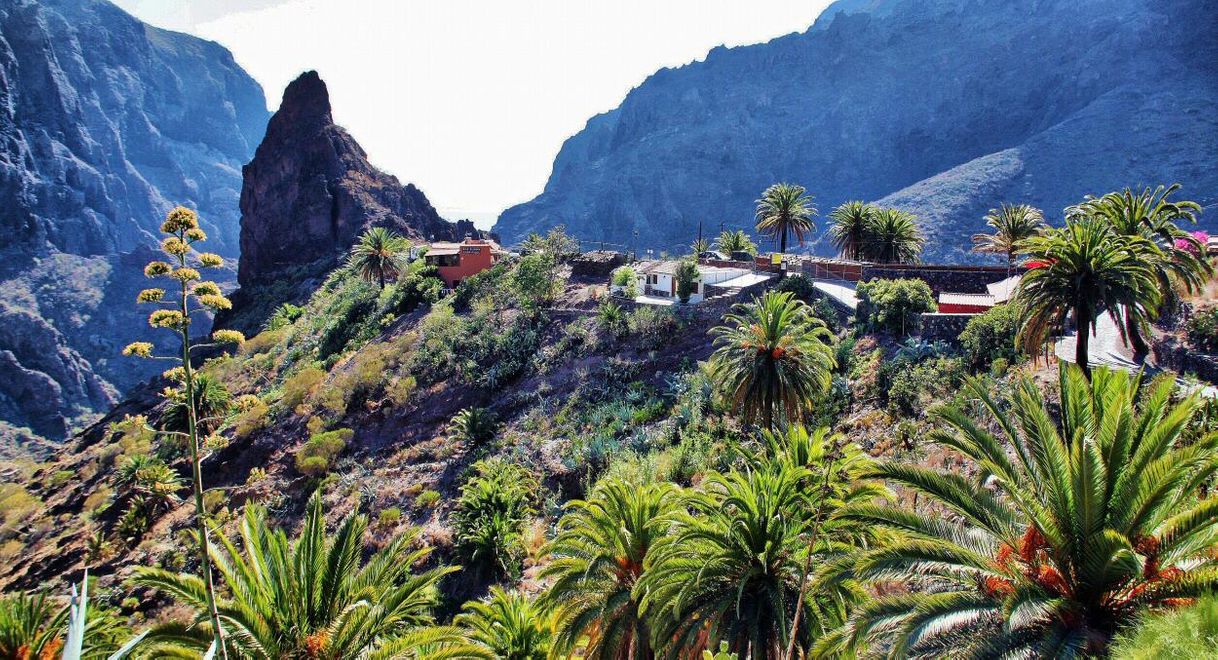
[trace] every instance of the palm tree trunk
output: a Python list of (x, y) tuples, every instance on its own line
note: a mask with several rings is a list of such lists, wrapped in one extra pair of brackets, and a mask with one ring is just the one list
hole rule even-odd
[(1134, 362), (1141, 362), (1149, 352), (1149, 347), (1146, 342), (1141, 333), (1141, 329), (1134, 315), (1129, 313), (1127, 308), (1124, 321), (1126, 333), (1131, 347), (1134, 353)]
[(787, 247), (787, 230), (785, 226), (780, 230), (780, 253), (785, 254)]
[(1082, 370), (1085, 376), (1090, 380), (1090, 369), (1088, 359), (1089, 338), (1091, 327), (1091, 319), (1080, 305), (1075, 307), (1076, 335), (1075, 362)]

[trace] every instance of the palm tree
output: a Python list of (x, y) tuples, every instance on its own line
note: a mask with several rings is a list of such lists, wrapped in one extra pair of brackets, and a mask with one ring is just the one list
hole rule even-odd
[(346, 264), (368, 282), (378, 282), (381, 289), (385, 286), (387, 278), (397, 278), (405, 265), (405, 260), (410, 244), (407, 240), (391, 230), (383, 227), (373, 227), (364, 233), (353, 248)]
[[(1160, 186), (1153, 191), (1148, 188), (1136, 194), (1128, 188), (1119, 193), (1109, 193), (1099, 198), (1089, 197), (1082, 203), (1067, 209), (1067, 215), (1078, 218), (1097, 218), (1108, 222), (1117, 234), (1141, 237), (1151, 242), (1157, 250), (1147, 252), (1160, 291), (1166, 293), (1180, 288), (1191, 293), (1199, 291), (1213, 274), (1212, 266), (1204, 256), (1204, 247), (1190, 234), (1179, 228), (1178, 222), (1195, 223), (1201, 205), (1191, 201), (1173, 201), (1168, 198), (1181, 187), (1175, 184), (1169, 187)], [(1150, 351), (1141, 333), (1149, 320), (1158, 315), (1158, 306), (1143, 309), (1136, 306), (1125, 309), (1125, 333), (1136, 356), (1144, 356)]]
[(1004, 203), (997, 209), (991, 209), (985, 217), (986, 222), (993, 230), (991, 234), (981, 233), (974, 235), (972, 239), (975, 245), (973, 251), (978, 253), (1004, 255), (1007, 259), (1008, 275), (1013, 268), (1015, 256), (1024, 240), (1040, 234), (1047, 228), (1042, 212), (1038, 209), (1028, 205), (1009, 205)]
[(1105, 310), (1119, 322), (1120, 309), (1141, 309), (1158, 305), (1159, 294), (1152, 268), (1154, 245), (1142, 237), (1117, 235), (1107, 222), (1093, 218), (1078, 219), (1068, 219), (1066, 226), (1026, 240), (1024, 244), (1030, 268), (1021, 281), (1015, 296), (1023, 311), (1017, 342), (1026, 350), (1040, 348), (1049, 334), (1062, 328), (1068, 314), (1073, 313), (1077, 334), (1075, 362), (1088, 374), (1089, 335), (1094, 331), (1099, 315)]
[(1043, 393), (1029, 376), (1018, 382), (1008, 406), (995, 402), (988, 382), (970, 378), (965, 391), (983, 413), (975, 417), (956, 407), (939, 408), (933, 414), (939, 426), (930, 439), (976, 466), (978, 479), (954, 472), (889, 461), (873, 474), (925, 497), (929, 505), (919, 510), (893, 505), (851, 506), (842, 516), (893, 532), (892, 542), (856, 555), (849, 575), (873, 583), (900, 582), (917, 588), (911, 592), (884, 596), (858, 609), (847, 627), (820, 642), (823, 649), (875, 640), (893, 657), (1103, 657), (1116, 630), (1150, 608), (1171, 608), (1218, 589), (1218, 567), (1211, 552), (1218, 523), (1218, 498), (1198, 499), (1197, 488), (1218, 470), (1212, 455), (1218, 440), (1214, 434), (1186, 447), (1176, 443), (1200, 404), (1195, 396), (1173, 406), (1173, 380), (1155, 381), (1139, 400), (1140, 376), (1098, 368), (1089, 382), (1078, 367), (1064, 364), (1059, 371), (1060, 418), (1054, 417)]
[[(195, 376), (193, 395), (195, 404), (196, 424), (201, 435), (209, 435), (217, 429), (231, 410), (231, 394), (222, 382), (205, 373), (200, 373)], [(188, 428), (188, 408), (185, 404), (185, 392), (179, 388), (176, 395), (170, 399), (160, 420), (162, 430), (186, 433)]]
[(778, 237), (781, 254), (786, 252), (788, 234), (793, 234), (802, 246), (805, 236), (814, 230), (813, 217), (817, 214), (811, 195), (807, 194), (806, 189), (799, 185), (787, 183), (778, 183), (767, 188), (756, 202), (757, 231)]
[(875, 207), (860, 201), (849, 201), (839, 206), (830, 213), (831, 224), (830, 233), (833, 243), (843, 258), (858, 261), (866, 254), (866, 246), (875, 218)]
[(711, 249), (711, 244), (709, 240), (700, 237), (691, 244), (691, 253), (696, 256)]
[(918, 263), (926, 240), (917, 224), (917, 218), (912, 214), (898, 209), (886, 208), (874, 209), (871, 229), (866, 240), (866, 248), (863, 253), (867, 260), (883, 263)]
[(754, 255), (757, 253), (757, 246), (751, 239), (747, 233), (742, 230), (724, 230), (715, 241), (715, 246), (717, 250), (729, 256), (736, 252), (745, 252)]
[[(69, 627), (70, 609), (68, 604), (58, 605), (49, 599), (45, 593), (18, 593), (0, 596), (0, 658), (24, 660), (42, 660), (69, 656), (64, 647)], [(113, 610), (95, 604), (88, 605), (80, 656), (75, 656), (87, 660), (100, 660), (126, 657), (126, 652), (118, 653), (124, 642), (129, 636), (129, 631)]]
[(555, 613), (557, 631), (556, 647), (566, 653), (572, 652), (583, 641), (582, 656), (591, 660), (647, 660), (653, 656), (649, 627), (639, 614), (639, 604), (632, 592), (640, 577), (649, 551), (666, 530), (653, 522), (674, 509), (676, 497), (670, 484), (652, 484), (640, 486), (612, 479), (597, 486), (588, 501), (570, 501), (560, 521), (557, 535), (545, 550), (552, 560), (539, 575), (542, 580), (554, 579), (545, 594), (543, 603)]
[(493, 660), (549, 660), (554, 642), (554, 630), (546, 613), (534, 602), (518, 591), (508, 592), (494, 585), (485, 599), (465, 603), (462, 612), (455, 617), (451, 626), (437, 626), (410, 633), (389, 646), (395, 651), (392, 655), (378, 653), (375, 657), (396, 658), (416, 658), (420, 660), (478, 659)]
[[(248, 506), (241, 530), (242, 548), (221, 535), (221, 547), (212, 549), (214, 562), (231, 595), (217, 603), (229, 653), (241, 657), (272, 657), (357, 658), (375, 649), (386, 640), (414, 627), (430, 624), (440, 578), (456, 569), (435, 568), (416, 574), (411, 571), (430, 554), (430, 547), (414, 548), (419, 537), (415, 529), (401, 535), (361, 565), (367, 517), (354, 511), (343, 519), (332, 537), (327, 538), (320, 492), (311, 496), (300, 536), (292, 543), (282, 530), (271, 530), (266, 523), (266, 512), (260, 507)], [(158, 589), (199, 613), (193, 627), (170, 623), (149, 635), (151, 640), (172, 644), (189, 644), (201, 650), (211, 636), (200, 577), (140, 566), (133, 580), (138, 585)]]
[(717, 348), (710, 361), (712, 379), (728, 396), (734, 409), (748, 423), (759, 419), (764, 428), (773, 428), (780, 418), (795, 422), (811, 406), (813, 399), (829, 387), (835, 362), (833, 335), (824, 323), (814, 315), (809, 306), (793, 297), (792, 292), (771, 292), (747, 305), (737, 305), (733, 311), (725, 316), (726, 325), (711, 329)]
[(480, 444), (493, 438), (498, 429), (498, 423), (493, 413), (485, 408), (471, 407), (459, 411), (450, 422), (448, 428), (449, 438), (470, 445)]
[[(775, 660), (784, 656), (798, 598), (807, 524), (804, 482), (808, 475), (807, 469), (779, 463), (765, 468), (710, 474), (699, 489), (689, 491), (682, 506), (655, 522), (658, 537), (647, 557), (644, 572), (634, 591), (651, 626), (653, 641), (662, 657), (675, 658), (716, 646), (721, 641), (742, 658)], [(814, 607), (806, 602), (803, 620), (813, 623), (798, 628), (799, 645), (805, 649), (815, 630), (820, 632), (839, 624), (845, 613), (846, 589), (827, 589), (819, 592)]]

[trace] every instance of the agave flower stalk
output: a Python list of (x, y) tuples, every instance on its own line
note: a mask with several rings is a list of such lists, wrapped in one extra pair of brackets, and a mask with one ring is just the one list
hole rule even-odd
[(166, 236), (160, 244), (168, 259), (149, 262), (144, 271), (149, 278), (167, 278), (176, 282), (176, 291), (168, 298), (164, 289), (152, 288), (140, 292), (136, 302), (164, 305), (149, 315), (149, 323), (152, 327), (170, 330), (178, 334), (181, 342), (181, 356), (165, 357), (153, 355), (153, 345), (147, 342), (132, 342), (123, 351), (124, 355), (146, 358), (166, 359), (179, 362), (181, 366), (168, 372), (181, 383), (182, 392), (168, 387), (165, 393), (167, 398), (181, 398), (186, 414), (186, 432), (168, 431), (186, 438), (190, 455), (199, 555), (213, 637), (213, 647), (221, 658), (226, 656), (216, 599), (207, 528), (204, 515), (203, 490), (199, 431), (201, 422), (198, 418), (195, 399), (196, 377), (191, 361), (192, 350), (220, 344), (239, 344), (245, 340), (239, 331), (219, 330), (212, 334), (213, 342), (191, 345), (190, 330), (193, 315), (206, 311), (217, 311), (231, 308), (231, 302), (222, 294), (217, 283), (202, 280), (198, 268), (216, 268), (223, 264), (222, 258), (212, 253), (196, 252), (193, 246), (206, 240), (195, 213), (183, 207), (178, 207), (169, 212), (160, 230)]

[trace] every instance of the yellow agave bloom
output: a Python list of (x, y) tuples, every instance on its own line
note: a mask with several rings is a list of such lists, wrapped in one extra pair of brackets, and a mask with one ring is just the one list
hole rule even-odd
[(162, 376), (167, 379), (181, 382), (185, 380), (185, 367), (177, 366), (163, 372)]
[(176, 237), (171, 236), (163, 240), (161, 244), (162, 250), (168, 254), (174, 256), (181, 256), (186, 255), (189, 251), (188, 245), (182, 240)]
[(165, 291), (163, 289), (155, 288), (141, 290), (137, 296), (137, 303), (148, 303), (159, 302), (163, 299)]
[(172, 273), (172, 277), (182, 282), (186, 282), (200, 279), (201, 277), (200, 273), (195, 269), (187, 267), (182, 267), (175, 269)]
[(187, 231), (198, 227), (197, 216), (195, 212), (184, 207), (179, 206), (170, 211), (167, 215), (166, 219), (161, 226), (161, 232), (168, 234), (174, 234)]
[(201, 228), (195, 227), (187, 230), (184, 234), (185, 238), (192, 242), (205, 241), (207, 237), (204, 231)]
[(201, 281), (193, 288), (192, 293), (197, 296), (214, 295), (221, 295), (221, 291), (219, 287), (215, 282), (207, 281)]
[(186, 320), (181, 312), (173, 310), (156, 310), (149, 317), (149, 324), (154, 327), (177, 329), (181, 328)]
[(227, 310), (232, 308), (232, 304), (227, 298), (222, 295), (216, 294), (207, 294), (205, 295), (197, 296), (198, 301), (205, 306), (214, 310)]
[(212, 337), (214, 342), (228, 344), (240, 344), (244, 343), (245, 339), (244, 335), (240, 331), (222, 329), (213, 332)]
[(134, 342), (123, 348), (122, 355), (126, 356), (146, 358), (152, 356), (153, 345), (148, 342)]
[(201, 265), (205, 267), (219, 267), (223, 265), (223, 258), (216, 254), (212, 253), (201, 253), (199, 257)]
[(147, 277), (152, 278), (166, 275), (172, 272), (172, 266), (164, 261), (153, 261), (148, 263), (144, 270), (144, 273)]
[(236, 398), (233, 403), (234, 407), (240, 412), (245, 412), (253, 408), (260, 403), (260, 399), (256, 396), (251, 394), (246, 394)]

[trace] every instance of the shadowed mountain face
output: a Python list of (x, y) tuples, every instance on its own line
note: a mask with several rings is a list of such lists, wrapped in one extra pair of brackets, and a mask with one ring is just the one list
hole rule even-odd
[(122, 345), (147, 331), (132, 297), (143, 283), (140, 271), (166, 212), (177, 204), (197, 209), (210, 239), (207, 248), (230, 257), (237, 255), (240, 170), (263, 135), (268, 115), (261, 87), (236, 64), (228, 50), (212, 42), (147, 26), (104, 0), (10, 0), (0, 4), (0, 237), (0, 317), (0, 435), (20, 434), (7, 424), (60, 438), (74, 420), (108, 407), (119, 392), (164, 368), (118, 357)]
[[(590, 119), (585, 129), (564, 143), (542, 195), (503, 212), (494, 228), (509, 243), (556, 224), (565, 224), (581, 238), (629, 244), (664, 249), (684, 248), (697, 233), (698, 223), (715, 232), (719, 226), (752, 228), (753, 202), (770, 183), (793, 180), (814, 192), (821, 215), (848, 199), (876, 200), (916, 212), (931, 237), (926, 257), (932, 260), (970, 260), (968, 236), (984, 228), (983, 213), (1003, 201), (1032, 203), (1052, 217), (1087, 193), (1177, 181), (1185, 184), (1184, 195), (1208, 204), (1218, 199), (1218, 51), (1218, 11), (1210, 0), (1161, 3), (1150, 0), (849, 0), (832, 5), (809, 30), (760, 45), (711, 51), (703, 62), (657, 72), (629, 94), (618, 108)], [(825, 254), (831, 248), (822, 241), (811, 248)]]
[(333, 122), (327, 87), (315, 71), (308, 71), (289, 84), (252, 161), (245, 166), (241, 198), (241, 254), (238, 278), (241, 288), (234, 298), (234, 310), (217, 321), (226, 326), (253, 332), (278, 303), (303, 300), (342, 259), (363, 232), (373, 226), (386, 226), (416, 241), (458, 239), (478, 232), (469, 221), (450, 223), (441, 218), (421, 190), (371, 166), (364, 150), (344, 129)]

